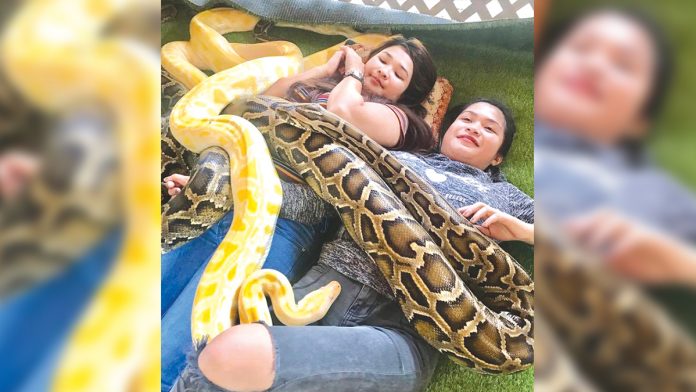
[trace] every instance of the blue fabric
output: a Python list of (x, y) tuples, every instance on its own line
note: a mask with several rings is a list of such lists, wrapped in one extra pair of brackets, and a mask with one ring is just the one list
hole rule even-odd
[[(218, 222), (197, 238), (167, 253), (162, 256), (162, 283), (161, 296), (162, 332), (161, 355), (162, 360), (161, 381), (162, 391), (168, 391), (185, 365), (186, 355), (192, 348), (190, 325), (191, 310), (197, 285), (210, 258), (230, 227), (233, 213), (228, 213)], [(277, 223), (274, 236), (264, 268), (273, 269), (283, 273), (292, 282), (301, 276), (314, 262), (323, 237), (327, 230), (330, 221), (326, 220), (316, 225), (311, 226), (280, 218)]]
[[(0, 304), (0, 352), (4, 354), (5, 359), (0, 367), (0, 384), (2, 391), (31, 390), (44, 390), (49, 382), (63, 343), (68, 334), (95, 290), (106, 275), (118, 250), (121, 239), (120, 231), (111, 234), (84, 256), (61, 273)], [(27, 388), (27, 383), (33, 387)]]

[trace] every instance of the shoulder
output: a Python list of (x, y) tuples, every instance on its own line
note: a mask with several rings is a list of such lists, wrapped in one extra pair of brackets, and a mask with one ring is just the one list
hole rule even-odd
[(409, 123), (408, 118), (406, 114), (402, 109), (395, 105), (391, 104), (383, 104), (387, 107), (395, 114), (399, 122), (400, 129), (403, 135), (405, 133), (408, 128)]

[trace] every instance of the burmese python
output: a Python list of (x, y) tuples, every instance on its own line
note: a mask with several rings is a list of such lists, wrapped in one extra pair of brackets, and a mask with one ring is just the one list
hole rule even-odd
[(249, 99), (246, 117), (265, 135), (271, 150), (298, 171), (317, 194), (336, 207), (350, 234), (376, 263), (389, 282), (407, 318), (416, 331), (433, 346), (464, 365), (485, 373), (504, 373), (521, 370), (533, 362), (533, 283), (525, 271), (493, 241), (487, 238), (464, 219), (429, 185), (397, 160), (387, 151), (349, 124), (315, 104), (298, 104), (267, 96)]
[[(259, 98), (252, 100), (245, 117), (263, 132), (272, 151), (302, 175), (309, 185), (327, 201), (336, 206), (353, 238), (364, 248), (384, 273), (411, 324), (426, 341), (464, 365), (486, 373), (503, 373), (521, 370), (531, 365), (533, 358), (533, 282), (520, 266), (493, 241), (484, 236), (450, 207), (431, 187), (402, 165), (385, 150), (345, 122), (315, 105), (292, 104), (282, 100)], [(265, 199), (273, 195), (272, 182), (275, 172), (257, 143), (251, 126), (235, 116), (218, 114), (230, 103), (262, 92), (273, 80), (295, 70), (298, 52), (287, 42), (277, 48), (263, 47), (287, 53), (280, 56), (247, 61), (207, 78), (191, 66), (194, 60), (207, 67), (223, 67), (232, 59), (217, 59), (209, 53), (195, 53), (195, 46), (216, 35), (208, 24), (223, 32), (253, 24), (244, 17), (244, 25), (223, 25), (228, 10), (210, 10), (191, 21), (191, 43), (174, 43), (162, 48), (164, 65), (180, 75), (185, 84), (195, 87), (177, 103), (170, 117), (173, 134), (187, 148), (199, 152), (214, 146), (223, 146), (230, 158), (235, 205), (239, 205), (230, 231), (207, 266), (197, 290), (192, 315), (192, 333), (196, 342), (215, 336), (236, 320), (236, 291), (245, 277), (241, 270), (254, 271), (261, 263), (255, 259), (268, 241), (260, 236), (261, 225), (275, 223), (275, 217), (258, 214), (266, 202), (277, 214), (275, 204)], [(327, 57), (324, 52), (304, 59), (305, 67)], [(223, 45), (213, 53), (234, 51), (236, 47)], [(240, 305), (251, 292), (240, 294)], [(258, 313), (246, 321), (259, 320)]]
[(229, 159), (225, 151), (218, 147), (211, 147), (200, 154), (196, 154), (185, 148), (172, 136), (169, 126), (169, 115), (174, 105), (187, 91), (185, 87), (174, 80), (166, 71), (162, 70), (162, 111), (161, 134), (161, 161), (162, 179), (173, 173), (191, 175), (190, 181), (182, 190), (181, 194), (170, 198), (165, 187), (162, 188), (161, 203), (162, 207), (161, 242), (162, 251), (166, 252), (200, 235), (232, 208), (232, 200), (230, 196)]
[[(577, 390), (642, 391), (696, 391), (696, 343), (672, 321), (662, 309), (636, 286), (612, 274), (602, 261), (560, 237), (549, 221), (537, 219), (537, 228), (535, 250), (535, 275), (537, 286), (537, 304), (543, 310), (545, 333), (538, 343), (551, 358), (535, 364), (535, 386), (544, 386), (540, 391), (559, 391), (559, 385), (570, 383)], [(570, 359), (564, 358), (563, 350), (572, 355), (577, 369), (571, 369)]]

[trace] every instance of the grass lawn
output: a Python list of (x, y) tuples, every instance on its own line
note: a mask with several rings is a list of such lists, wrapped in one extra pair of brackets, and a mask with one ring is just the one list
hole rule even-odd
[[(452, 103), (456, 104), (477, 97), (496, 98), (506, 103), (513, 111), (517, 125), (518, 133), (503, 170), (509, 181), (533, 197), (533, 74), (532, 23), (525, 25), (520, 25), (451, 31), (401, 30), (405, 36), (419, 37), (429, 49), (435, 60), (440, 75), (449, 79), (455, 89)], [(446, 359), (442, 359), (427, 392), (482, 391), (533, 391), (533, 368), (517, 374), (503, 376), (485, 376), (457, 366)], [(326, 48), (343, 40), (341, 36), (328, 36), (287, 28), (275, 28), (270, 31), (271, 36), (296, 43), (306, 55)], [(162, 25), (162, 43), (188, 39), (188, 21), (193, 14), (181, 13), (174, 20)], [(531, 273), (533, 266), (533, 253), (529, 247), (519, 244), (513, 244), (505, 248)], [(227, 36), (231, 41), (251, 43), (253, 39), (250, 33), (234, 33)]]

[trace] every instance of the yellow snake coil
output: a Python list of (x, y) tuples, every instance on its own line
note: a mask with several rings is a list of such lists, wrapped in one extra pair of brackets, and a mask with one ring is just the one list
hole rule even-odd
[[(209, 262), (198, 285), (192, 311), (192, 336), (195, 343), (213, 338), (237, 322), (271, 321), (264, 292), (271, 297), (276, 315), (285, 325), (304, 325), (322, 318), (341, 289), (335, 281), (295, 303), (289, 281), (279, 272), (260, 269), (268, 252), (282, 199), (281, 187), (264, 139), (252, 124), (238, 116), (220, 114), (227, 105), (261, 93), (279, 79), (299, 72), (303, 69), (324, 63), (342, 45), (338, 45), (303, 59), (301, 51), (293, 43), (280, 41), (249, 45), (229, 43), (221, 34), (252, 30), (258, 19), (242, 12), (230, 9), (212, 9), (196, 15), (190, 23), (191, 40), (187, 42), (172, 42), (162, 46), (162, 66), (175, 78), (191, 89), (174, 107), (170, 116), (170, 127), (175, 138), (186, 148), (197, 153), (211, 147), (222, 147), (230, 158), (230, 171), (235, 212), (231, 228)], [(355, 36), (355, 42), (373, 44), (385, 41), (388, 37), (380, 35)], [(209, 79), (202, 70), (216, 71)]]
[[(417, 332), (432, 345), (468, 366), (483, 372), (498, 373), (516, 371), (528, 367), (532, 361), (533, 327), (533, 284), (522, 268), (496, 244), (460, 218), (452, 208), (372, 141), (336, 117), (311, 105), (283, 104), (281, 100), (259, 98), (251, 100), (253, 109), (244, 115), (260, 126), (277, 152), (293, 165), (322, 197), (338, 207), (348, 229), (378, 265), (396, 293), (405, 315)], [(198, 287), (192, 313), (192, 330), (195, 342), (214, 336), (235, 323), (238, 313), (242, 321), (254, 321), (268, 317), (263, 290), (242, 282), (253, 273), (260, 277), (267, 273), (258, 270), (269, 244), (279, 204), (269, 204), (272, 182), (276, 179), (266, 145), (256, 128), (238, 117), (218, 114), (229, 104), (258, 94), (268, 88), (273, 81), (298, 71), (302, 60), (289, 49), (290, 55), (267, 57), (251, 60), (216, 74), (197, 85), (176, 104), (169, 119), (172, 133), (184, 146), (197, 153), (214, 146), (222, 146), (230, 157), (235, 203), (235, 219), (228, 234), (208, 265)], [(370, 161), (396, 192), (406, 196), (411, 207), (407, 209), (392, 197), (375, 172), (358, 170)], [(220, 53), (230, 46), (210, 29), (208, 41), (193, 42), (195, 29), (203, 30), (195, 19), (192, 23), (192, 47), (224, 41), (225, 47), (211, 52)], [(291, 293), (291, 288), (282, 282), (268, 279), (265, 283), (281, 295)], [(353, 147), (363, 161), (334, 145), (331, 141)], [(181, 64), (167, 71), (176, 77), (186, 67)], [(367, 190), (385, 197), (373, 199), (359, 194)], [(250, 160), (267, 172), (245, 169)], [(193, 57), (178, 52), (180, 64)], [(319, 291), (312, 300), (322, 299), (333, 300)], [(221, 31), (232, 31), (219, 23), (215, 26)], [(246, 215), (255, 213), (255, 220), (245, 221)], [(276, 302), (281, 305), (292, 302), (287, 298)], [(252, 49), (244, 47), (246, 56), (252, 55)], [(293, 318), (299, 309), (295, 308), (287, 317)], [(324, 191), (322, 179), (330, 183)], [(163, 64), (173, 64), (177, 61), (163, 60)], [(278, 43), (287, 49), (291, 43)], [(257, 196), (250, 202), (250, 192)], [(240, 298), (236, 308), (235, 296)], [(263, 56), (267, 46), (258, 55)]]
[(143, 3), (137, 0), (74, 0), (70, 1), (31, 1), (24, 4), (9, 22), (2, 38), (2, 61), (9, 80), (34, 105), (50, 113), (57, 113), (86, 102), (98, 102), (108, 107), (115, 118), (122, 180), (121, 185), (126, 214), (125, 219), (123, 243), (113, 269), (69, 339), (56, 371), (52, 387), (56, 391), (94, 391), (155, 390), (159, 388), (159, 319), (156, 310), (159, 306), (159, 252), (158, 248), (159, 218), (157, 206), (159, 198), (158, 84), (156, 55), (132, 42), (103, 36), (103, 31), (111, 20)]

